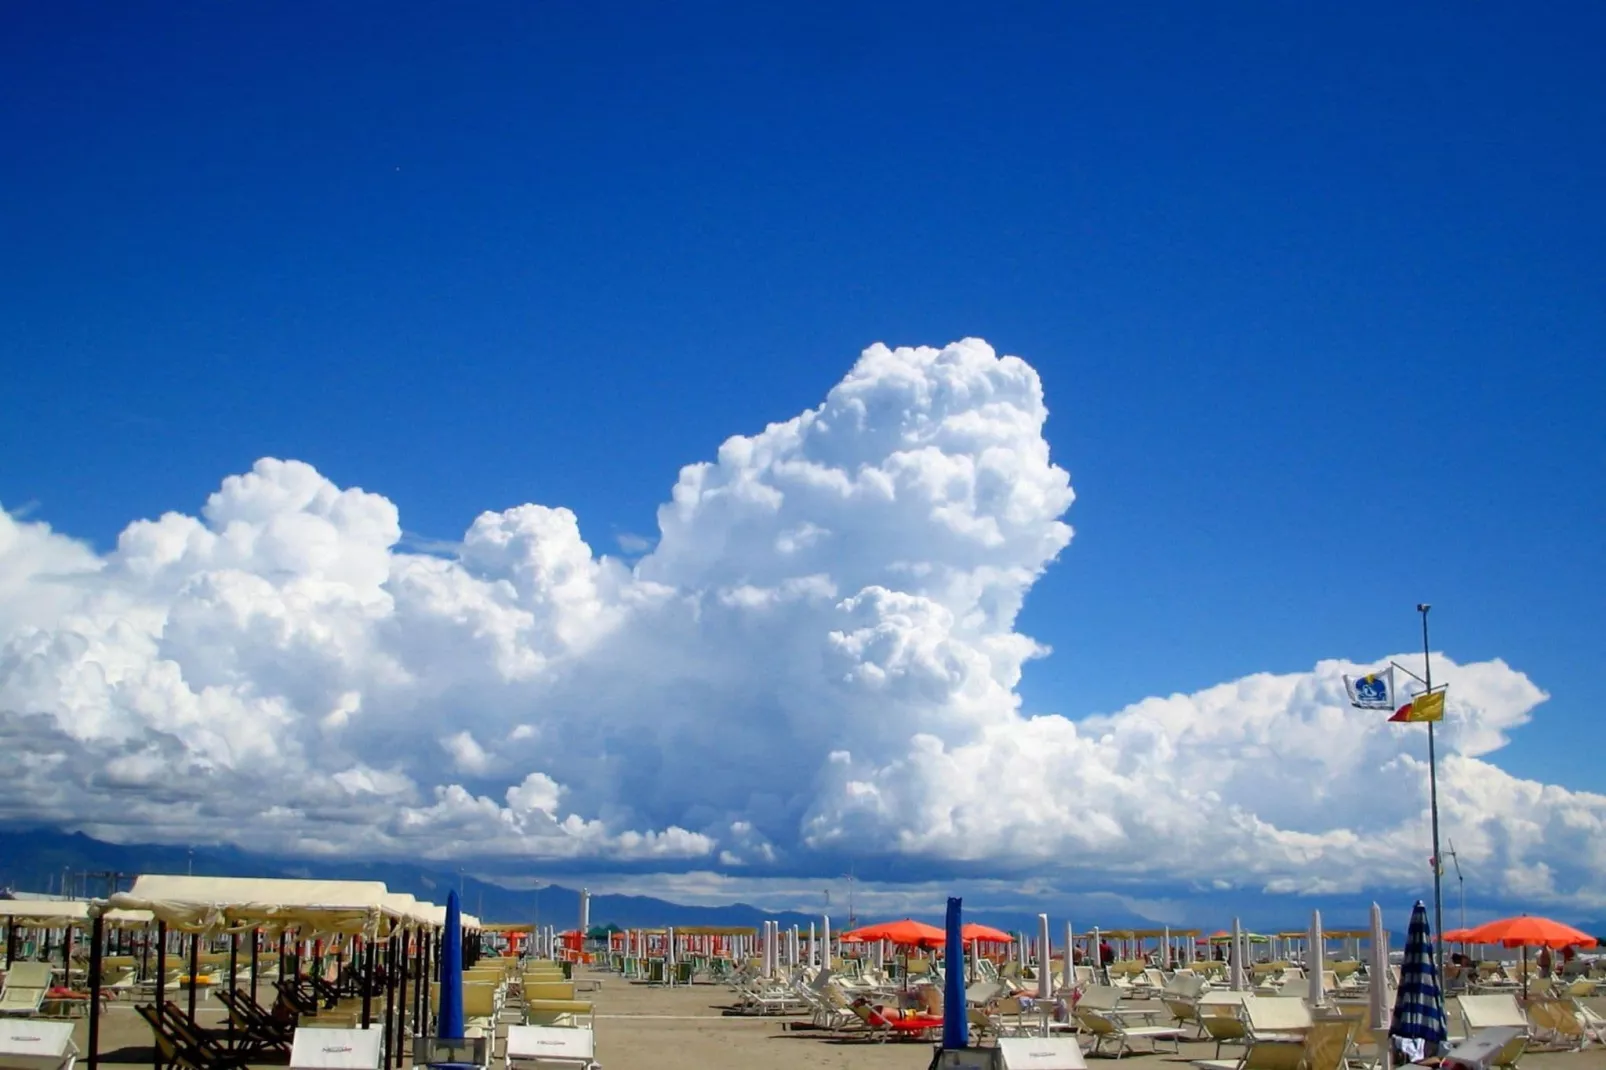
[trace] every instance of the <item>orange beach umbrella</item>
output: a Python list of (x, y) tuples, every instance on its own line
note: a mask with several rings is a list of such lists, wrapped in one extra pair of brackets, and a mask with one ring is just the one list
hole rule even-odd
[(940, 928), (907, 918), (900, 920), (865, 926), (844, 934), (840, 939), (852, 941), (871, 941), (884, 940), (901, 945), (942, 944), (945, 940), (945, 934)]
[(1588, 948), (1596, 946), (1596, 938), (1572, 927), (1543, 917), (1524, 915), (1490, 922), (1472, 929), (1465, 934), (1464, 942), (1478, 944), (1498, 944), (1510, 948), (1535, 946), (1559, 949), (1569, 946)]
[(962, 926), (961, 933), (962, 939), (968, 942), (977, 940), (1000, 943), (1011, 943), (1015, 940), (1012, 935), (992, 927), (976, 923), (967, 923)]

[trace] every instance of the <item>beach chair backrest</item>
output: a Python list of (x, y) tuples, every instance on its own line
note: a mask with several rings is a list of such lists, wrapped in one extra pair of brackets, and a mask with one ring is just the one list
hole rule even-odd
[(49, 988), (53, 968), (47, 963), (37, 962), (18, 962), (11, 965), (6, 975), (4, 984), (8, 988)]
[(1122, 997), (1122, 992), (1114, 986), (1093, 985), (1084, 990), (1077, 1004), (1078, 1008), (1083, 1007), (1093, 1010), (1101, 1010), (1105, 1011), (1114, 1010), (1118, 1005)]
[(1526, 1027), (1528, 1023), (1514, 995), (1509, 992), (1496, 994), (1462, 995), (1455, 997), (1468, 1028), (1469, 1032), (1487, 1028), (1506, 1027)]
[(1305, 1034), (1302, 1070), (1342, 1070), (1357, 1029), (1358, 1023), (1348, 1017), (1315, 1022)]
[(1249, 996), (1244, 999), (1243, 1010), (1251, 1032), (1258, 1035), (1300, 1033), (1309, 1029), (1313, 1023), (1309, 1008), (1300, 1000), (1288, 998), (1265, 998)]

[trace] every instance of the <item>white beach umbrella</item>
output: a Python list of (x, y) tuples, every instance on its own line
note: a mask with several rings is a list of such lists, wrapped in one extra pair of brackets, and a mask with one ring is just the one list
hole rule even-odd
[(830, 969), (832, 964), (830, 917), (827, 915), (822, 917), (822, 932), (821, 965), (822, 969)]
[(1038, 938), (1039, 942), (1038, 955), (1038, 998), (1046, 1000), (1050, 998), (1053, 990), (1050, 951), (1050, 936), (1049, 919), (1047, 913), (1039, 913), (1038, 918)]
[(1066, 989), (1072, 988), (1075, 982), (1074, 959), (1074, 930), (1071, 922), (1067, 919), (1065, 926), (1063, 983)]
[(666, 958), (668, 966), (673, 967), (676, 961), (675, 934), (674, 927), (669, 927), (666, 932)]
[(1163, 930), (1163, 940), (1160, 967), (1163, 971), (1170, 969), (1172, 956), (1171, 953), (1171, 945), (1172, 941), (1170, 931), (1167, 925)]
[(1243, 935), (1240, 919), (1235, 917), (1232, 922), (1231, 937), (1231, 950), (1229, 966), (1229, 983), (1231, 991), (1245, 991), (1245, 973), (1243, 961)]
[(1314, 1008), (1324, 1003), (1323, 973), (1324, 963), (1324, 939), (1321, 915), (1319, 909), (1313, 909), (1308, 936), (1309, 949), (1306, 958), (1306, 966), (1309, 983), (1309, 999), (1310, 1007)]
[(808, 950), (808, 964), (811, 968), (816, 965), (818, 960), (818, 947), (815, 922), (811, 922), (809, 927)]
[[(1381, 908), (1374, 902), (1371, 908), (1371, 945), (1368, 965), (1369, 981), (1370, 1028), (1378, 1037), (1386, 1037), (1391, 1022), (1392, 1012), (1388, 991), (1388, 936), (1384, 926)], [(1384, 1043), (1386, 1060), (1389, 1045)]]

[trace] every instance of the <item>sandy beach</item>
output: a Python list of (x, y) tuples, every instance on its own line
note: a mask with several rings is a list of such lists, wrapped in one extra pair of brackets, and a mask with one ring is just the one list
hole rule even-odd
[[(782, 1070), (837, 1068), (857, 1070), (921, 1070), (930, 1062), (930, 1044), (918, 1042), (868, 1042), (862, 1039), (838, 1037), (808, 1027), (807, 1019), (780, 1016), (754, 1017), (733, 1014), (734, 995), (722, 985), (702, 984), (671, 989), (626, 981), (615, 975), (592, 973), (603, 985), (595, 994), (598, 1057), (605, 1070), (697, 1070), (710, 1067), (772, 1067)], [(102, 1061), (111, 1064), (151, 1066), (150, 1031), (128, 1002), (113, 1004), (102, 1021)], [(1579, 1052), (1529, 1052), (1521, 1062), (1529, 1070), (1606, 1070), (1606, 1048), (1595, 1047)], [(1119, 1061), (1138, 1070), (1186, 1066), (1190, 1060), (1214, 1057), (1214, 1043), (1183, 1041), (1180, 1053), (1128, 1055)], [(199, 1014), (203, 1024), (221, 1025), (221, 1008), (215, 1001), (205, 1001)], [(77, 1037), (81, 1050), (87, 1044), (87, 1023), (79, 1019)], [(1598, 1010), (1606, 1010), (1606, 998), (1588, 1001)], [(498, 1043), (492, 1065), (501, 1065), (502, 1045)], [(1114, 1061), (1089, 1057), (1089, 1063)]]

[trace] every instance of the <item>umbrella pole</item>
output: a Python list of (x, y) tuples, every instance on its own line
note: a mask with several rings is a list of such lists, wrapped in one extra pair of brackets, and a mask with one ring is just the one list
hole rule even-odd
[[(1442, 980), (1444, 973), (1442, 932), (1442, 873), (1436, 767), (1435, 723), (1430, 720), (1428, 726), (1430, 785), (1430, 801), (1434, 903), (1433, 953), (1438, 975)], [(1424, 653), (1424, 684), (1429, 694), (1432, 690), (1428, 620), (1429, 604), (1424, 603), (1417, 606), (1422, 618)]]

